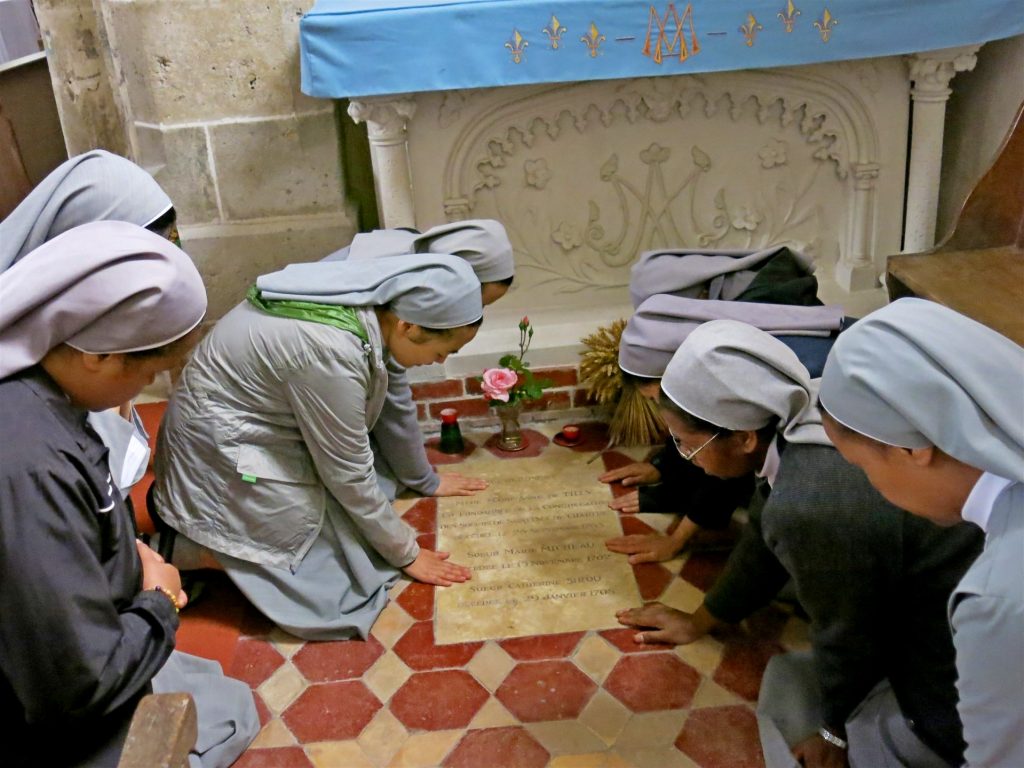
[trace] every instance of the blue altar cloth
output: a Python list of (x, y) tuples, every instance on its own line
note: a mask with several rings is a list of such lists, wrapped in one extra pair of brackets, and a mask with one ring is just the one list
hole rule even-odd
[(1024, 33), (1024, 0), (746, 0), (709, 0), (640, 2), (633, 0), (403, 0), (318, 0), (301, 21), (302, 90), (308, 95), (335, 98), (510, 85), (593, 80), (783, 66), (883, 56), (980, 43)]

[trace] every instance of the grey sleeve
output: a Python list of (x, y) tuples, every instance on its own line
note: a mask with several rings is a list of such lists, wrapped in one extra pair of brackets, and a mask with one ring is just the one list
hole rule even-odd
[(440, 483), (440, 477), (428, 461), (417, 416), (417, 411), (404, 368), (390, 358), (387, 362), (388, 378), (388, 391), (379, 418), (373, 428), (373, 435), (384, 457), (398, 481), (403, 485), (425, 496), (434, 495)]
[(1024, 615), (1013, 601), (989, 595), (960, 596), (953, 609), (951, 619), (958, 675), (959, 711), (966, 743), (965, 762), (967, 766), (1024, 766)]
[(419, 553), (415, 532), (401, 520), (378, 486), (366, 422), (366, 402), (369, 383), (367, 371), (360, 369), (365, 363), (341, 357), (317, 358), (287, 376), (286, 391), (305, 443), (323, 483), (374, 549), (393, 566), (400, 568), (410, 564)]

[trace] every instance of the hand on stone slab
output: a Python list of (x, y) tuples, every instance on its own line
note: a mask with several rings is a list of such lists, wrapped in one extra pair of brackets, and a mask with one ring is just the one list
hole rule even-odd
[(627, 514), (634, 514), (640, 512), (639, 491), (633, 491), (615, 498), (607, 505), (613, 510)]
[(440, 474), (440, 483), (433, 495), (434, 497), (463, 496), (475, 495), (479, 491), (485, 490), (488, 486), (486, 481), (479, 478), (469, 477), (455, 473)]
[(404, 573), (418, 581), (439, 586), (450, 586), (454, 583), (465, 582), (471, 578), (471, 570), (463, 566), (448, 562), (451, 553), (421, 549), (415, 560), (403, 568)]
[(651, 602), (641, 607), (621, 610), (616, 613), (616, 617), (620, 624), (641, 629), (634, 637), (634, 641), (639, 644), (688, 644), (700, 639), (718, 623), (702, 605), (693, 615), (669, 607), (659, 602)]
[(636, 462), (608, 471), (599, 476), (599, 481), (607, 483), (620, 482), (627, 487), (637, 485), (653, 484), (660, 481), (660, 473), (650, 462)]
[(629, 555), (628, 562), (632, 565), (670, 560), (676, 555), (680, 548), (672, 538), (663, 534), (653, 533), (627, 535), (610, 539), (605, 542), (606, 548), (612, 552)]

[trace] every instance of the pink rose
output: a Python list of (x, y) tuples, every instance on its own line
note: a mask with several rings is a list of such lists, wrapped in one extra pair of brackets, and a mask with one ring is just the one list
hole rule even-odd
[(518, 375), (513, 371), (506, 368), (492, 368), (484, 371), (482, 377), (482, 390), (487, 398), (505, 402), (509, 402), (509, 391), (518, 383)]

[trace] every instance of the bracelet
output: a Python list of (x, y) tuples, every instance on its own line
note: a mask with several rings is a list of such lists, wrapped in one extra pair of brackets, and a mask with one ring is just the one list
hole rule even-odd
[(819, 730), (819, 735), (827, 742), (840, 749), (845, 750), (848, 748), (848, 742), (844, 739), (834, 734), (825, 727), (821, 727)]
[(177, 598), (168, 588), (161, 586), (156, 586), (152, 590), (161, 593), (170, 601), (176, 614), (178, 614), (180, 609)]

